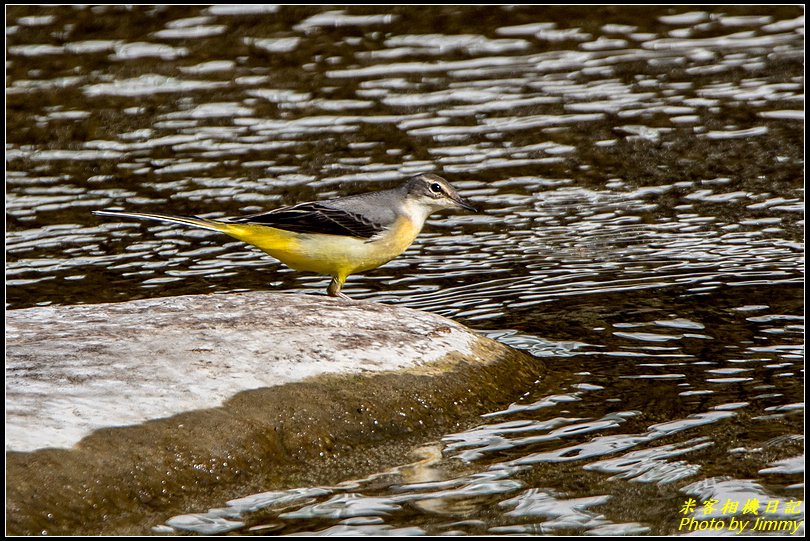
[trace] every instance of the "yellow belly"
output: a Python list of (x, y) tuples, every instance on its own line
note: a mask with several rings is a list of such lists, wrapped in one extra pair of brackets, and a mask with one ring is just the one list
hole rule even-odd
[(344, 278), (349, 275), (373, 269), (391, 260), (406, 250), (421, 230), (408, 218), (400, 218), (390, 229), (373, 240), (311, 233), (296, 233), (259, 225), (228, 224), (223, 230), (228, 235), (255, 246), (294, 269)]

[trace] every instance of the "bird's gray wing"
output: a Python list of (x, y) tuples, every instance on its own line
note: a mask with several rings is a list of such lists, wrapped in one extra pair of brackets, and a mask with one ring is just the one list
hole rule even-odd
[(263, 213), (231, 218), (224, 220), (228, 223), (236, 223), (262, 225), (293, 232), (348, 236), (363, 239), (368, 239), (380, 233), (386, 229), (387, 224), (377, 222), (357, 213), (316, 202), (310, 202), (282, 208)]

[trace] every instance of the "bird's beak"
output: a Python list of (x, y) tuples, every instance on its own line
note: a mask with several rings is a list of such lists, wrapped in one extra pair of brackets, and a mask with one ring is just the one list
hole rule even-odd
[(457, 205), (458, 207), (474, 212), (478, 212), (478, 209), (468, 202), (456, 194), (452, 199)]

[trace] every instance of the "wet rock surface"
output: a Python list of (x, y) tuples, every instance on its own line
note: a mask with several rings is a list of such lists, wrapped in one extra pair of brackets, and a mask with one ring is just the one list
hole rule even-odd
[(173, 298), (106, 305), (40, 308), (8, 312), (6, 380), (7, 523), (12, 533), (148, 533), (155, 520), (166, 520), (183, 505), (200, 506), (238, 495), (245, 483), (266, 488), (322, 478), (325, 472), (368, 473), (410, 453), (411, 446), (448, 428), (467, 425), (473, 417), (533, 383), (544, 370), (540, 362), (438, 316), (366, 302), (348, 303), (331, 299), (280, 294), (254, 293)]

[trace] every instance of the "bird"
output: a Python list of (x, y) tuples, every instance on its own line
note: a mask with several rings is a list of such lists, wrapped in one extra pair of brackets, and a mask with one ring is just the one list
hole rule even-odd
[(220, 219), (112, 210), (95, 210), (94, 215), (162, 221), (220, 232), (256, 247), (295, 270), (312, 272), (332, 277), (327, 289), (328, 296), (349, 299), (341, 290), (348, 276), (377, 268), (398, 256), (409, 247), (421, 231), (428, 216), (435, 212), (447, 209), (461, 209), (477, 212), (476, 208), (463, 198), (447, 180), (433, 173), (425, 173), (408, 178), (395, 188), (319, 201), (306, 202), (259, 213)]

